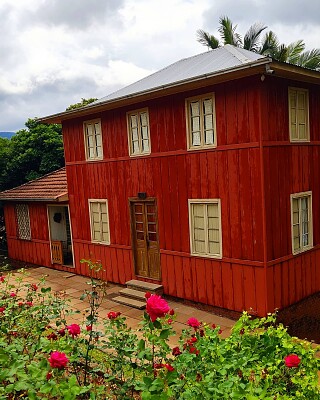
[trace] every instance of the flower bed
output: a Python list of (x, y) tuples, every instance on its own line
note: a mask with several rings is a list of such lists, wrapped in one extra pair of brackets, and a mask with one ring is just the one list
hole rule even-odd
[[(15, 278), (9, 274), (0, 278), (1, 291), (0, 308), (0, 358), (1, 362), (0, 377), (0, 399), (128, 399), (132, 398), (153, 399), (247, 399), (251, 400), (270, 399), (320, 399), (318, 380), (319, 361), (310, 343), (291, 337), (282, 325), (277, 325), (275, 314), (261, 319), (253, 319), (245, 312), (234, 327), (229, 338), (222, 339), (219, 326), (210, 326), (194, 317), (187, 321), (189, 327), (181, 335), (178, 346), (169, 346), (170, 338), (174, 334), (173, 323), (176, 314), (162, 297), (146, 293), (147, 307), (138, 333), (127, 327), (125, 318), (118, 312), (111, 311), (105, 315), (98, 315), (106, 285), (91, 278), (89, 288), (81, 298), (88, 303), (88, 309), (82, 325), (66, 322), (73, 313), (68, 305), (68, 300), (58, 294), (52, 293), (43, 280), (33, 284), (25, 284), (21, 277)], [(86, 261), (93, 274), (102, 266)], [(98, 316), (103, 319), (103, 326), (99, 329)]]

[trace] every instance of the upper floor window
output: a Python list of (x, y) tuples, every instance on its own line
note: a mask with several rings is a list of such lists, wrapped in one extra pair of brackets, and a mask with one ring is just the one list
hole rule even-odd
[(17, 204), (16, 207), (17, 232), (18, 235), (17, 235), (19, 239), (30, 240), (31, 240), (31, 230), (30, 223), (29, 208), (27, 204)]
[(186, 100), (186, 114), (187, 122), (188, 144), (188, 149), (199, 149), (211, 147), (216, 147), (216, 133), (215, 110), (214, 94), (208, 94), (200, 97), (190, 98)]
[(190, 234), (191, 254), (195, 255), (219, 258), (223, 257), (222, 256), (221, 218), (220, 199), (208, 200), (193, 200), (189, 200), (189, 212)]
[(128, 131), (129, 151), (131, 156), (140, 155), (150, 154), (151, 150), (150, 142), (149, 125), (148, 109), (144, 109), (142, 110), (135, 111), (127, 114), (128, 127)]
[(89, 200), (89, 207), (91, 227), (91, 237), (93, 242), (97, 242), (106, 244), (110, 244), (110, 235), (109, 222), (108, 205), (108, 201), (100, 199), (98, 200)]
[(101, 120), (92, 120), (84, 122), (85, 145), (86, 157), (87, 160), (98, 160), (103, 158), (102, 138), (101, 127)]
[(310, 248), (313, 246), (313, 238), (312, 215), (312, 192), (302, 192), (304, 193), (291, 194), (291, 213), (292, 235), (292, 248), (293, 254), (297, 254)]
[(290, 142), (310, 141), (309, 122), (309, 94), (307, 89), (295, 88), (291, 87), (288, 89), (289, 103), (289, 122)]

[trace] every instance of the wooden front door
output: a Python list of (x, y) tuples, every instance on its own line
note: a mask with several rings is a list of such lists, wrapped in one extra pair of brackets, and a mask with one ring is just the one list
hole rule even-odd
[(132, 229), (132, 238), (135, 266), (135, 271), (136, 275), (149, 278), (160, 280), (161, 276), (160, 265), (160, 259), (158, 233), (157, 211), (156, 200), (137, 201), (135, 200), (130, 200), (131, 223)]

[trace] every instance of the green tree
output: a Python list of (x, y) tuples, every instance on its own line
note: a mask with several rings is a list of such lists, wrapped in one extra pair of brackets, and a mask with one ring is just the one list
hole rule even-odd
[(241, 35), (237, 32), (237, 28), (227, 16), (222, 16), (219, 20), (219, 26), (218, 31), (220, 35), (220, 39), (201, 29), (197, 30), (197, 41), (206, 46), (210, 49), (214, 49), (224, 45), (229, 44), (270, 57), (276, 60), (289, 63), (316, 70), (320, 70), (320, 49), (313, 49), (309, 51), (305, 50), (305, 44), (303, 40), (299, 40), (288, 45), (280, 43), (276, 34), (272, 31), (266, 32), (262, 38), (262, 33), (268, 27), (260, 23), (256, 23), (251, 26), (242, 39)]
[(3, 190), (14, 187), (53, 171), (60, 168), (64, 165), (64, 157), (61, 126), (56, 124), (50, 124), (48, 125), (40, 123), (37, 119), (29, 119), (26, 123), (26, 129), (19, 130), (10, 140), (4, 141), (0, 140), (0, 156), (2, 155), (0, 190)]
[(66, 111), (72, 110), (74, 109), (83, 107), (88, 105), (92, 103), (98, 99), (96, 98), (91, 98), (87, 99), (83, 98), (82, 97), (81, 102), (80, 102), (73, 104), (72, 104), (66, 108)]

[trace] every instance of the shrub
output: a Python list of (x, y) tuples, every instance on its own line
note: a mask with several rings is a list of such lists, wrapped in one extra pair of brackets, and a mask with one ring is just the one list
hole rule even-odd
[[(22, 278), (9, 275), (0, 277), (2, 297), (0, 301), (0, 399), (138, 399), (247, 399), (251, 400), (270, 399), (320, 399), (318, 380), (319, 361), (315, 356), (316, 349), (309, 343), (290, 336), (282, 325), (276, 325), (276, 315), (269, 315), (265, 318), (253, 319), (245, 312), (234, 326), (229, 338), (222, 338), (220, 328), (192, 318), (188, 320), (188, 328), (183, 331), (178, 346), (170, 346), (170, 338), (174, 335), (173, 326), (175, 314), (162, 297), (146, 294), (147, 307), (138, 330), (134, 331), (127, 326), (125, 318), (118, 312), (111, 311), (102, 317), (104, 324), (99, 324), (99, 309), (105, 294), (105, 284), (92, 277), (82, 299), (88, 302), (88, 309), (82, 322), (68, 324), (69, 316), (73, 315), (68, 300), (64, 295), (53, 293), (45, 284), (44, 278), (35, 284), (24, 284)], [(102, 265), (86, 261), (94, 277)]]

